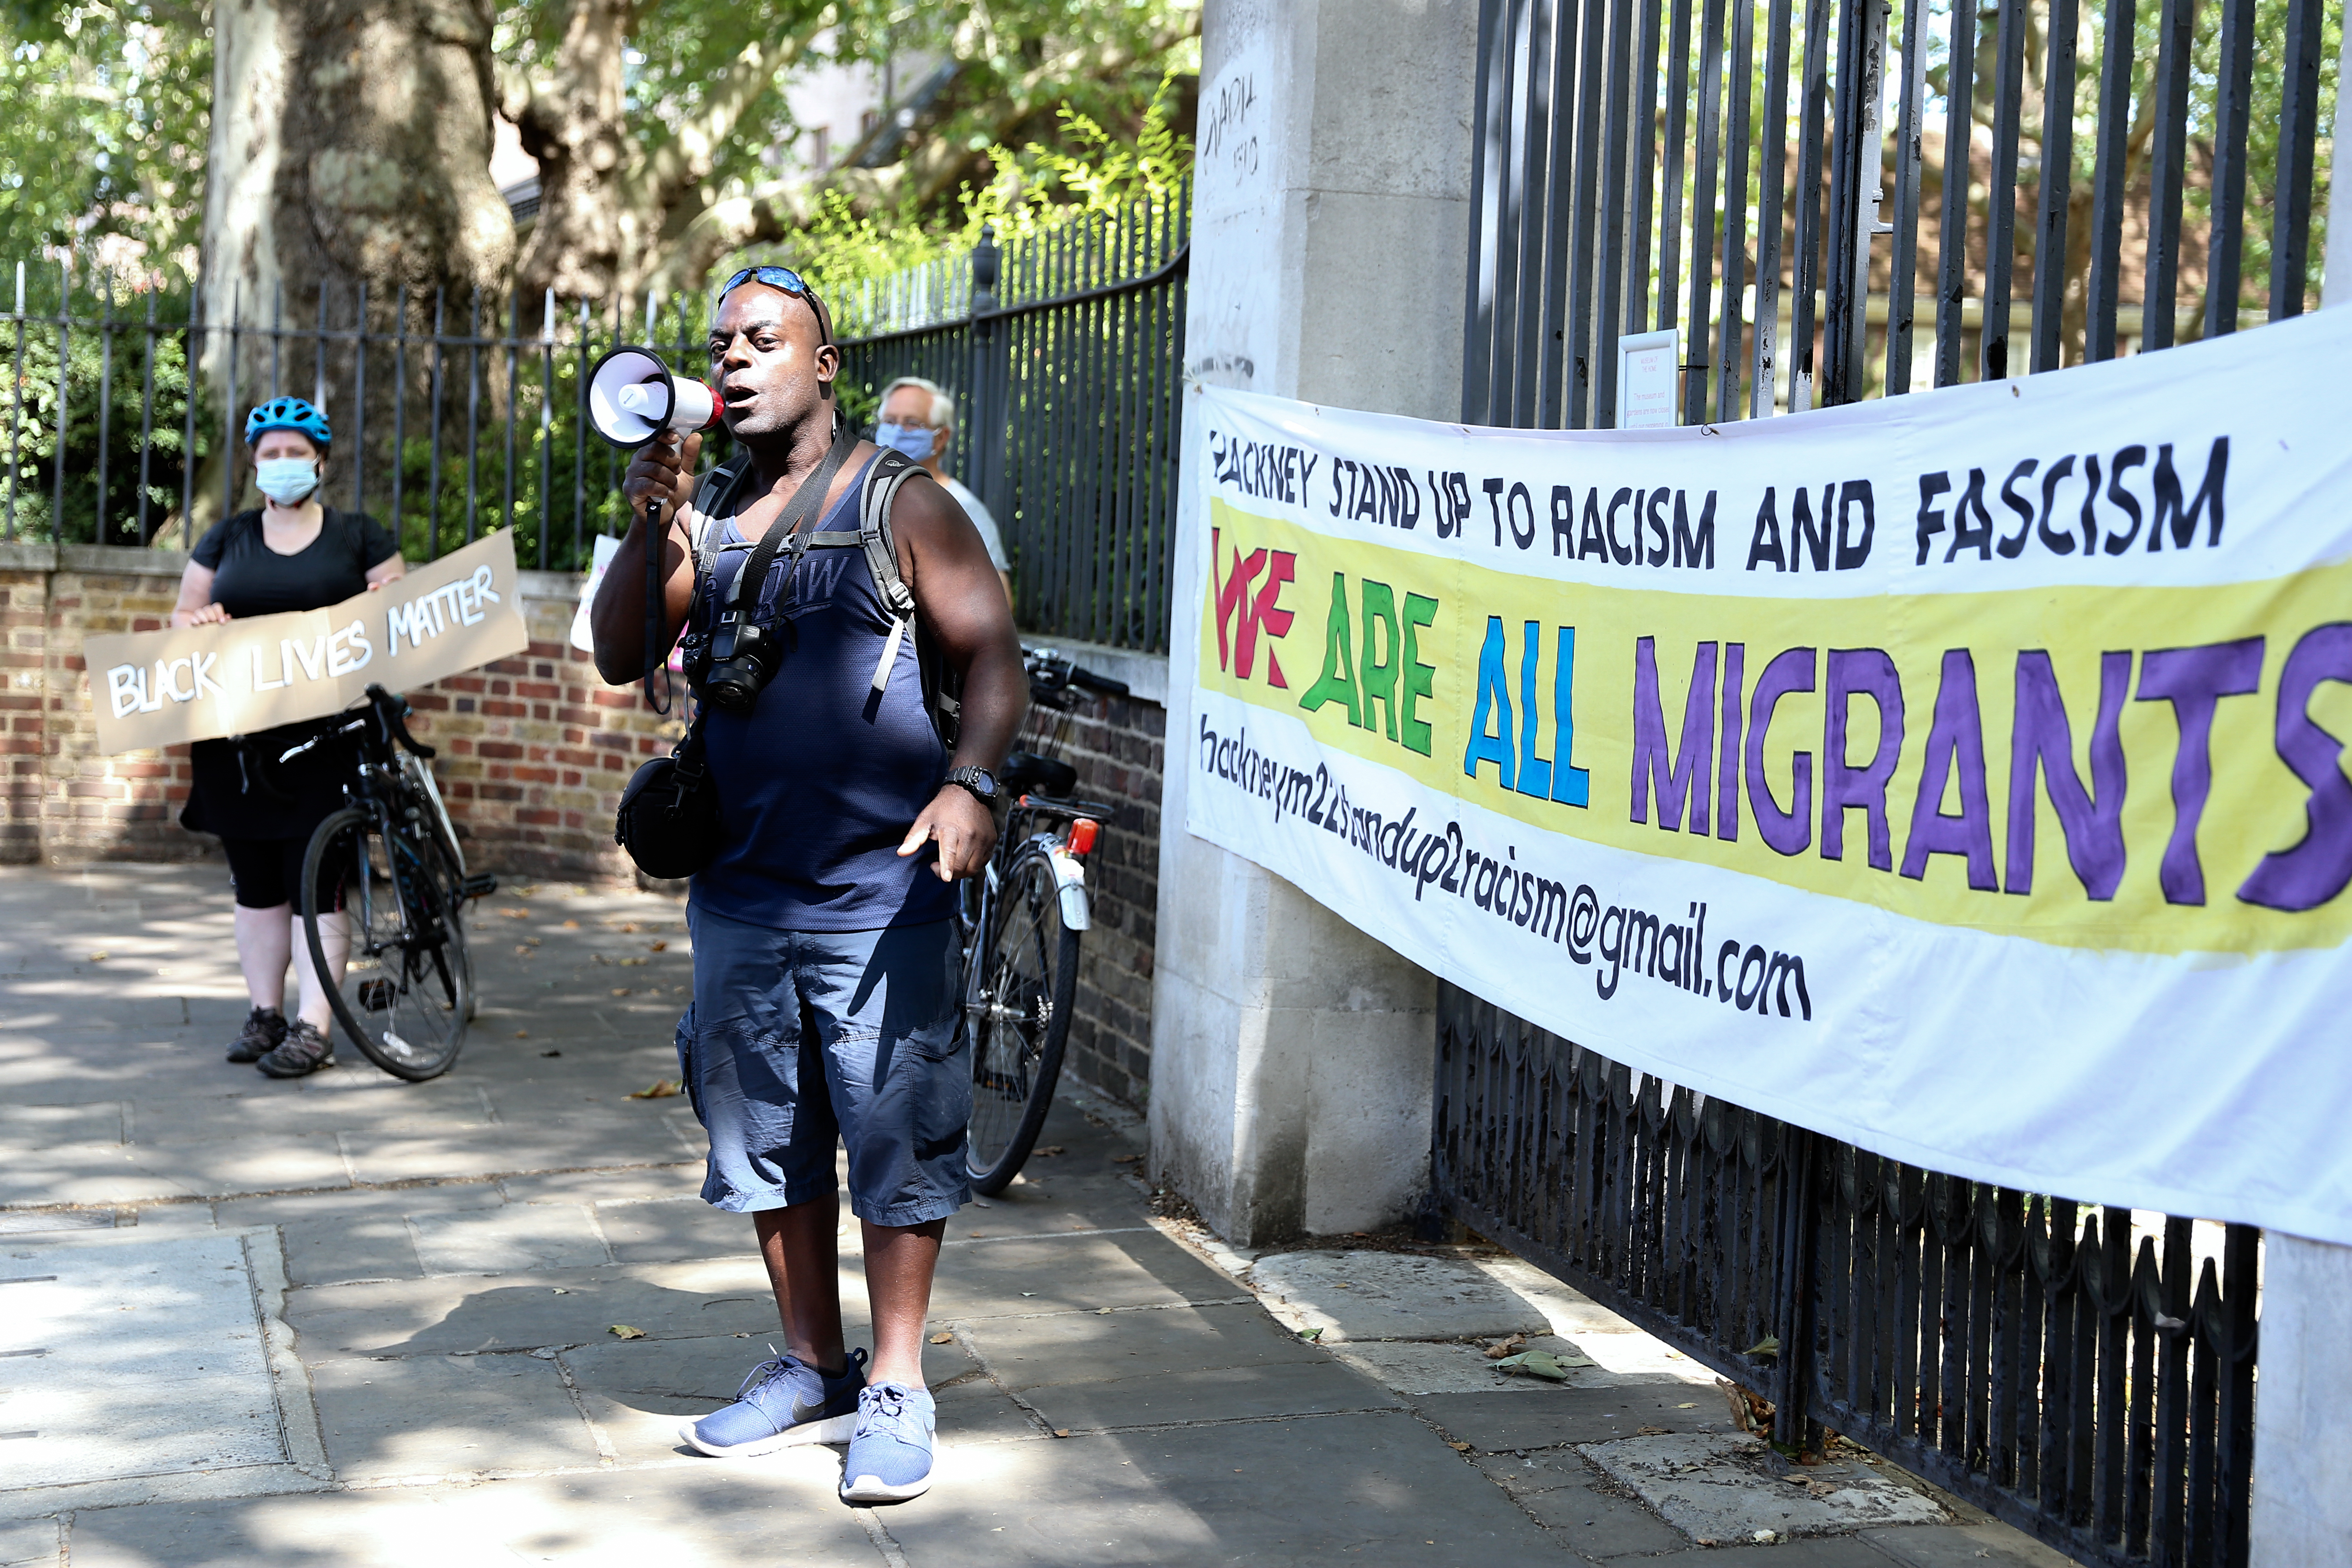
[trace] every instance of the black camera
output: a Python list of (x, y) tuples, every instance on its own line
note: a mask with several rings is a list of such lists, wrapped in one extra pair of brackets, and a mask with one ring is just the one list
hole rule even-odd
[(706, 637), (693, 639), (685, 655), (688, 672), (698, 700), (724, 712), (749, 714), (777, 669), (781, 651), (775, 635), (749, 619), (742, 610), (730, 607), (722, 614)]

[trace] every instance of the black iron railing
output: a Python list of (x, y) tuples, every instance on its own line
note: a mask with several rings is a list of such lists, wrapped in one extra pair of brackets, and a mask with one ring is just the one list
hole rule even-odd
[(1773, 1440), (1817, 1449), (1826, 1427), (1882, 1453), (2087, 1563), (2243, 1564), (2246, 1559), (2260, 1231), (2162, 1217), (2144, 1235), (2128, 1209), (2095, 1210), (1904, 1166), (1764, 1116), (1635, 1073), (1448, 985), (1440, 985), (1433, 1186), (1446, 1212), (1586, 1291), (1699, 1362), (1773, 1400)]
[[(1143, 651), (1166, 651), (1181, 404), (1181, 363), (1188, 257), (1181, 201), (1076, 223), (1002, 251), (989, 239), (971, 257), (971, 313), (952, 321), (844, 341), (845, 404), (868, 412), (891, 380), (908, 374), (934, 381), (956, 395), (961, 406), (950, 463), (997, 519), (1013, 566), (1017, 617), (1027, 631)], [(1029, 302), (1001, 306), (1000, 286)]]
[(604, 350), (622, 341), (654, 344), (680, 369), (699, 374), (705, 321), (699, 298), (676, 295), (618, 305), (432, 292), (387, 296), (362, 284), (322, 283), (303, 301), (208, 300), (198, 289), (143, 288), (50, 264), (16, 268), (14, 310), (0, 316), (0, 350), (12, 372), (0, 395), (8, 467), (0, 473), (0, 540), (42, 543), (189, 544), (218, 516), (256, 501), (242, 458), (242, 419), (252, 404), (280, 395), (304, 395), (326, 408), (336, 428), (326, 500), (378, 515), (394, 528), (410, 560), (428, 559), (498, 528), (512, 529), (524, 566), (570, 570), (586, 565), (594, 535), (626, 524), (617, 486), (625, 459), (587, 430), (585, 374)]
[[(1468, 421), (1528, 428), (1613, 426), (1621, 338), (1672, 329), (1681, 343), (1680, 422), (1724, 422), (2158, 350), (2313, 306), (2315, 141), (2334, 74), (2323, 0), (2290, 0), (2260, 29), (2254, 0), (1482, 0), (1463, 411)], [(2130, 1213), (2003, 1191), (1899, 1165), (1799, 1129), (1656, 1085), (1449, 990), (1440, 1040), (1437, 1189), (1445, 1205), (1729, 1375), (1778, 1394), (1777, 1439), (1796, 1444), (1811, 1419), (1872, 1446), (2089, 1563), (2242, 1565), (2251, 1482), (2260, 1232), (2166, 1216), (2140, 1236)]]
[(1617, 343), (1623, 334), (1674, 329), (1682, 334), (1682, 423), (1722, 422), (2153, 350), (2310, 309), (2320, 280), (2314, 242), (2316, 140), (2338, 62), (2325, 42), (2328, 0), (2285, 0), (2258, 30), (2256, 0), (1483, 0), (1464, 400), (1465, 420), (1517, 426), (1610, 427), (1615, 423)]

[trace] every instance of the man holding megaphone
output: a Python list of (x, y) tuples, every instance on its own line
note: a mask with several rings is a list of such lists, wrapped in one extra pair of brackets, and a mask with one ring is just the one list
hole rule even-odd
[[(593, 378), (592, 416), (607, 440), (636, 449), (623, 486), (635, 515), (591, 608), (597, 668), (614, 685), (647, 673), (678, 637), (700, 705), (688, 743), (708, 773), (713, 850), (692, 874), (695, 997), (677, 1031), (683, 1075), (711, 1145), (703, 1197), (723, 1210), (751, 1213), (782, 1316), (787, 1352), (753, 1368), (734, 1403), (683, 1428), (685, 1441), (707, 1455), (750, 1455), (800, 1442), (849, 1441), (840, 1492), (851, 1503), (901, 1502), (927, 1489), (934, 1418), (920, 1364), (929, 1298), (945, 1218), (969, 1199), (963, 1141), (971, 1107), (970, 1044), (958, 1037), (952, 884), (982, 869), (995, 842), (994, 780), (1028, 699), (1005, 593), (979, 535), (951, 496), (902, 458), (858, 439), (839, 416), (833, 385), (841, 363), (820, 300), (791, 268), (761, 266), (739, 272), (719, 289), (709, 342), (709, 387), (675, 376), (644, 351), (617, 351)], [(851, 1206), (861, 1221), (874, 1333), (873, 1355), (845, 1347), (837, 1293), (835, 1135), (847, 1148)], [(698, 480), (701, 424), (724, 421), (736, 454)]]

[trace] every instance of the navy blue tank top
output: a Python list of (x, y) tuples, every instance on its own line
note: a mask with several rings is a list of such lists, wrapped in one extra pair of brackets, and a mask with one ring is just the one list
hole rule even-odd
[[(777, 629), (782, 652), (777, 670), (749, 715), (709, 710), (702, 721), (725, 840), (718, 858), (693, 879), (691, 900), (704, 909), (746, 922), (784, 931), (849, 931), (935, 921), (952, 913), (953, 888), (937, 877), (934, 847), (903, 859), (895, 851), (943, 783), (949, 760), (924, 706), (913, 637), (902, 637), (886, 692), (877, 698), (870, 684), (892, 625), (862, 548), (809, 549), (796, 566), (780, 552), (761, 591), (758, 619)], [(731, 520), (710, 529), (693, 624), (705, 626), (751, 552), (720, 547), (745, 539)], [(827, 532), (856, 530), (864, 472), (815, 527)]]

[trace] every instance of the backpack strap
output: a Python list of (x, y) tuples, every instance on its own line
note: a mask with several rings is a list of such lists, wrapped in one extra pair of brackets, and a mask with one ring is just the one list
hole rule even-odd
[(688, 530), (688, 553), (695, 578), (698, 588), (707, 542), (722, 520), (724, 510), (732, 504), (751, 464), (749, 451), (740, 447), (700, 478), (689, 503), (695, 514)]
[(913, 595), (901, 576), (887, 518), (899, 488), (922, 470), (901, 452), (887, 449), (877, 458), (874, 470), (868, 475), (862, 500), (857, 542), (864, 551), (877, 590), (893, 618), (892, 628), (876, 669), (871, 687), (877, 694), (885, 691), (903, 637), (915, 626), (916, 608)]
[(960, 719), (960, 705), (940, 651), (920, 625), (914, 596), (900, 573), (889, 518), (898, 493), (910, 479), (931, 477), (918, 464), (897, 450), (883, 449), (866, 477), (857, 532), (835, 532), (814, 536), (812, 545), (855, 545), (864, 550), (877, 591), (892, 618), (892, 626), (874, 673), (870, 688), (877, 694), (885, 692), (901, 645), (909, 633), (914, 634), (925, 705), (943, 742), (952, 750)]

